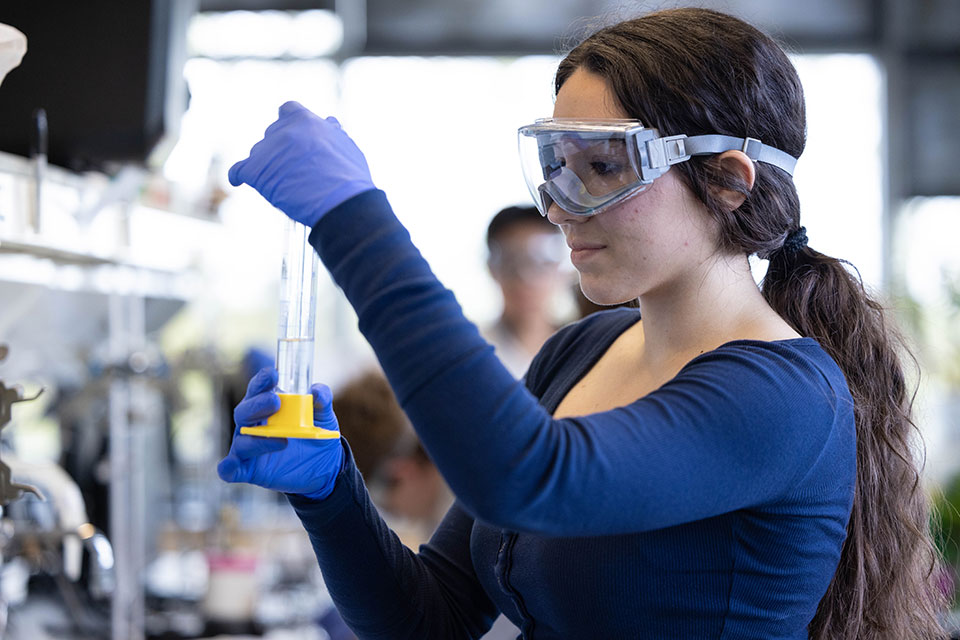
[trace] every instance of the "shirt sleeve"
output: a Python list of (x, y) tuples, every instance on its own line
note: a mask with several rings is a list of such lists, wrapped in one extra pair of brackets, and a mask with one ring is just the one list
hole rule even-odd
[(430, 540), (417, 554), (405, 547), (379, 516), (366, 491), (349, 449), (345, 444), (345, 463), (332, 494), (320, 502), (300, 495), (288, 495), (288, 499), (307, 530), (325, 582), (339, 612), (351, 630), (363, 639), (416, 640), (478, 639), (491, 625), (496, 614), (495, 607), (484, 592), (474, 572), (469, 550), (473, 519), (456, 504), (452, 507)]
[(732, 344), (694, 359), (668, 384), (625, 407), (578, 418), (554, 419), (528, 390), (508, 373), (472, 323), (466, 320), (452, 293), (440, 284), (379, 191), (373, 190), (351, 199), (324, 217), (311, 233), (311, 242), (357, 312), (360, 328), (377, 355), (396, 394), (433, 459), (465, 509), (476, 518), (506, 529), (565, 536), (619, 534), (657, 529), (781, 499), (812, 468), (837, 426), (838, 394), (812, 357), (805, 357), (799, 349), (773, 343)]

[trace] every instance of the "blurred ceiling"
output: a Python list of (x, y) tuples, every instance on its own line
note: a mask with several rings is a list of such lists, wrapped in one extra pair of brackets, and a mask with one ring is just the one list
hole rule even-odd
[(918, 49), (957, 50), (960, 39), (960, 3), (955, 0), (742, 0), (701, 0), (694, 2), (679, 0), (636, 1), (610, 0), (371, 0), (199, 0), (199, 11), (326, 9), (347, 15), (364, 14), (366, 35), (363, 54), (553, 53), (565, 38), (574, 37), (599, 21), (610, 21), (664, 8), (695, 5), (733, 13), (795, 45), (805, 48), (845, 49), (878, 47), (894, 28), (905, 45)]
[[(339, 57), (358, 55), (485, 55), (556, 54), (576, 43), (586, 32), (601, 24), (663, 8), (694, 5), (734, 13), (777, 37), (795, 52), (865, 52), (877, 55), (886, 72), (889, 171), (888, 200), (895, 202), (911, 196), (960, 195), (960, 93), (960, 0), (699, 0), (695, 2), (676, 0), (403, 0), (198, 0), (199, 11), (327, 9), (336, 12), (344, 23), (345, 43)], [(856, 145), (850, 141), (838, 141), (838, 151), (856, 159)]]

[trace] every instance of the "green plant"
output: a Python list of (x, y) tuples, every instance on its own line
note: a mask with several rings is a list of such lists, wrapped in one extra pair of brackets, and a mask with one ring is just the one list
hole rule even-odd
[(955, 586), (952, 605), (954, 608), (960, 604), (960, 586), (956, 582), (960, 572), (960, 474), (957, 474), (938, 491), (934, 494), (933, 503), (932, 526), (935, 542), (947, 567), (951, 571)]

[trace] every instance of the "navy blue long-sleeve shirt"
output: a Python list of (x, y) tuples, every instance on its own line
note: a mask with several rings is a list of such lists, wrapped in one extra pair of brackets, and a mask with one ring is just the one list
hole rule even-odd
[(515, 381), (429, 269), (379, 190), (357, 196), (323, 217), (310, 240), (358, 314), (360, 328), (375, 351), (400, 402), (458, 500), (430, 541), (416, 554), (404, 547), (376, 514), (349, 453), (333, 493), (323, 502), (289, 496), (312, 540), (326, 582), (343, 617), (361, 638), (478, 638), (499, 610), (518, 625), (527, 639), (592, 638), (802, 638), (837, 567), (853, 497), (856, 457), (852, 400), (840, 369), (814, 340), (734, 341), (694, 358), (667, 384), (626, 406), (583, 417), (554, 419), (551, 412), (620, 334), (640, 319), (634, 310), (604, 311), (562, 330), (545, 345), (522, 382)]

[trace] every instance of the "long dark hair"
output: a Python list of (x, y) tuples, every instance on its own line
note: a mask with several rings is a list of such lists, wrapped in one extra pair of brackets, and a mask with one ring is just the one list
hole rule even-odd
[[(723, 171), (715, 156), (703, 156), (673, 167), (718, 223), (721, 251), (755, 255), (770, 261), (761, 289), (768, 302), (799, 334), (815, 338), (842, 368), (855, 402), (858, 468), (854, 502), (838, 569), (809, 626), (809, 638), (837, 640), (869, 639), (924, 640), (944, 637), (936, 618), (944, 600), (930, 579), (938, 559), (930, 537), (928, 499), (922, 487), (914, 447), (918, 433), (910, 417), (912, 400), (900, 358), (905, 349), (878, 302), (870, 296), (850, 264), (804, 246), (795, 251), (782, 250), (787, 237), (800, 231), (800, 202), (791, 177), (775, 167), (758, 162), (752, 190), (737, 177)], [(604, 77), (626, 114), (658, 129), (662, 135), (715, 133), (756, 138), (798, 158), (805, 146), (805, 111), (802, 87), (793, 65), (777, 43), (742, 20), (704, 8), (661, 11), (599, 30), (571, 51), (560, 64), (555, 83), (557, 92), (574, 71), (581, 68)], [(747, 197), (740, 207), (731, 211), (718, 196), (719, 189), (733, 189)]]

